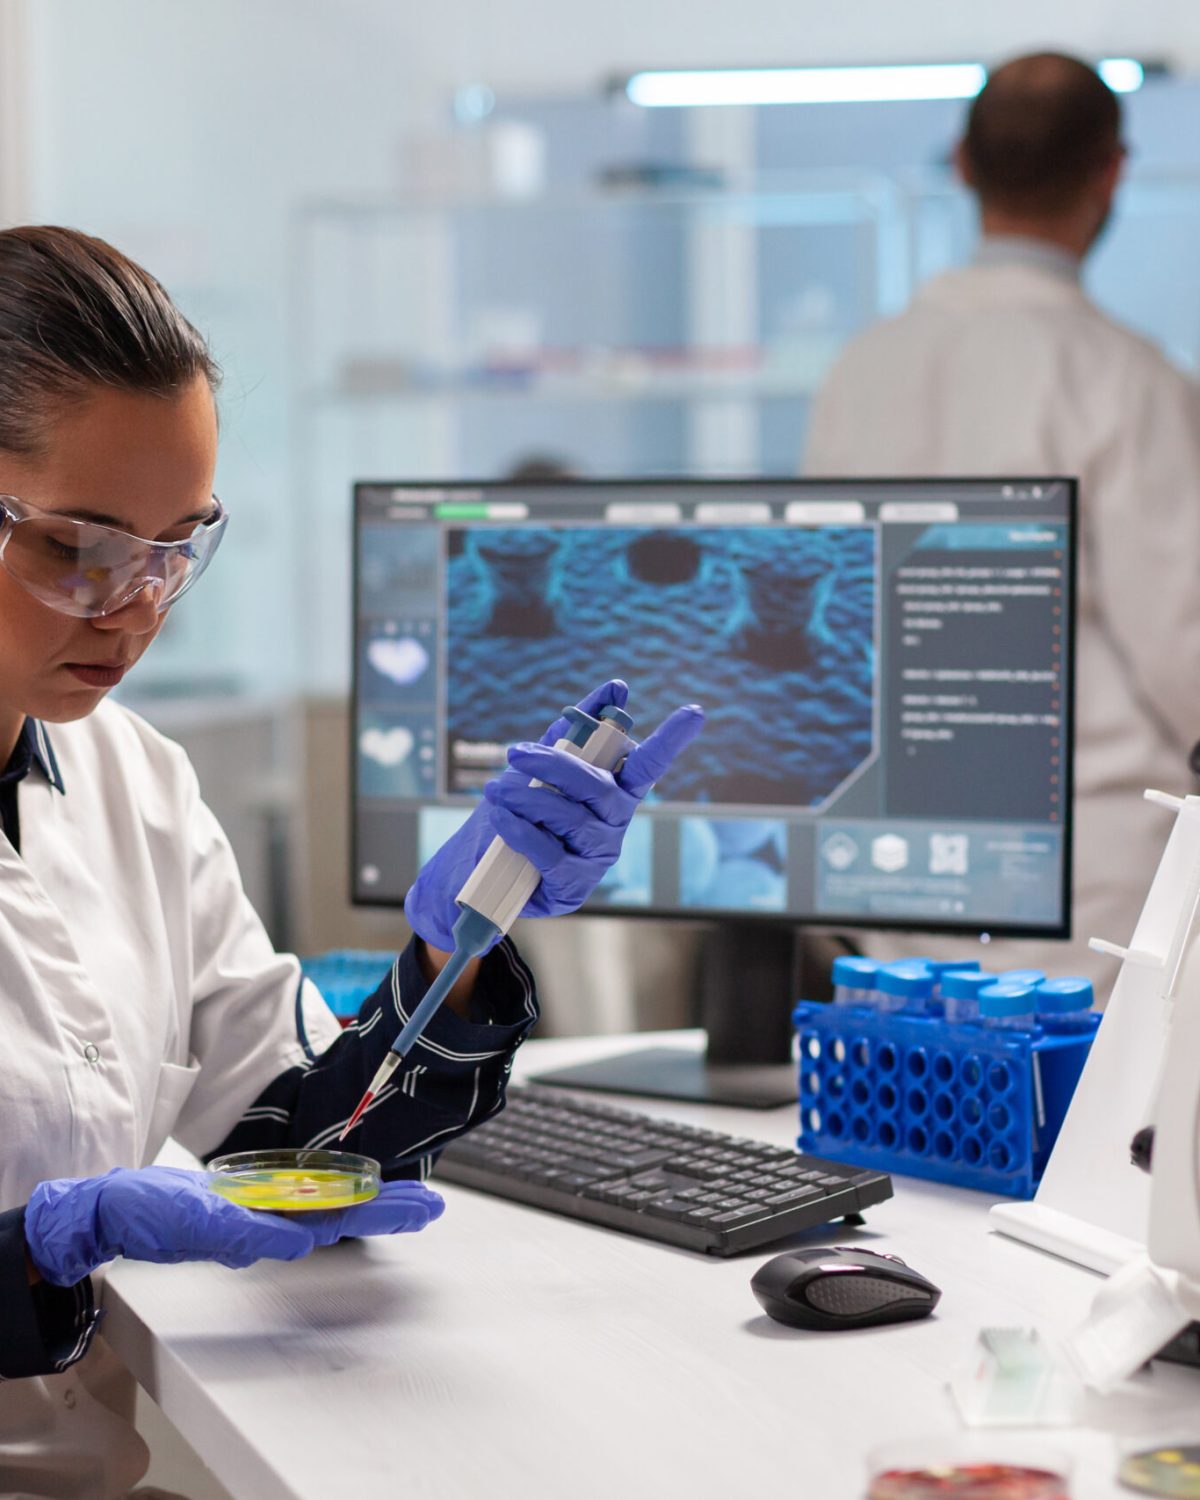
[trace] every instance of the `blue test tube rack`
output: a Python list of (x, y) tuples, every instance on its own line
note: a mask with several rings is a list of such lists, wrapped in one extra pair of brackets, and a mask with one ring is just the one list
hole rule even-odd
[(922, 1015), (801, 1001), (792, 1013), (798, 1036), (800, 1151), (841, 1162), (931, 1179), (1024, 1199), (1035, 1194), (1101, 1018), (1096, 1012), (1090, 1029), (1058, 1034), (1051, 1023), (1018, 1033)]
[(346, 949), (336, 950), (300, 959), (302, 974), (317, 986), (335, 1016), (345, 1025), (356, 1018), (363, 1001), (377, 989), (389, 972), (395, 960), (394, 952)]

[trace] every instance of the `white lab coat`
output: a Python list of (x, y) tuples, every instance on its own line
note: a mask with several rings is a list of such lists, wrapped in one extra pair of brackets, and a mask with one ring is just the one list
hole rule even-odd
[(1200, 735), (1200, 412), (1196, 388), (1147, 341), (1110, 320), (1087, 299), (1066, 262), (1024, 244), (992, 241), (990, 261), (944, 274), (923, 287), (906, 313), (869, 330), (846, 349), (814, 405), (804, 467), (812, 476), (1075, 475), (1081, 480), (1077, 655), (1073, 941), (996, 942), (986, 950), (971, 941), (854, 934), (872, 956), (890, 958), (918, 951), (936, 956), (978, 955), (989, 969), (1024, 966), (1091, 975), (1102, 997), (1115, 977), (1115, 963), (1087, 949), (1090, 936), (1128, 941), (1170, 828), (1167, 816), (1141, 800), (1148, 785), (1179, 793), (1195, 790), (1186, 755)]
[[(217, 1146), (271, 1079), (305, 1058), (296, 1030), (297, 959), (277, 954), (243, 892), (229, 844), (203, 802), (186, 755), (129, 711), (105, 702), (88, 718), (49, 730), (65, 792), (34, 770), (19, 784), (21, 855), (0, 836), (0, 1210), (20, 1206), (43, 1178), (98, 1175), (116, 1164), (134, 1167), (152, 1162), (169, 1133), (198, 1154)], [(145, 1450), (129, 1423), (133, 1385), (99, 1338), (84, 1359), (61, 1375), (0, 1383), (0, 1492), (107, 1500), (137, 1481), (145, 1467)], [(338, 1024), (311, 983), (303, 986), (307, 1038), (318, 1053), (339, 1035)]]

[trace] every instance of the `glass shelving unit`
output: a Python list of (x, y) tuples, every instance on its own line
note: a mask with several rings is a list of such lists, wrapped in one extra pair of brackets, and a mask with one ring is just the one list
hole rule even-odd
[(350, 482), (362, 477), (481, 478), (502, 475), (532, 455), (548, 455), (587, 475), (794, 473), (799, 465), (808, 406), (832, 360), (848, 338), (902, 303), (909, 281), (901, 194), (879, 175), (814, 175), (690, 193), (621, 189), (560, 191), (531, 200), (491, 199), (421, 203), (313, 203), (295, 219), (294, 455), (311, 568), (308, 660), (317, 683), (343, 683), (349, 608), (345, 590)]

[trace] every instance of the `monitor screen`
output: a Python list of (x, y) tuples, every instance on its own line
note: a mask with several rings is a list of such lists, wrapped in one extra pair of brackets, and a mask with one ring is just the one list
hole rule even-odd
[(1069, 936), (1072, 617), (1075, 487), (1070, 479), (912, 481), (723, 480), (446, 484), (373, 482), (356, 485), (353, 896), (361, 904), (400, 904), (421, 863), (463, 822), (512, 741), (537, 737), (558, 712), (610, 676), (626, 679), (637, 738), (679, 704), (698, 701), (708, 713), (704, 732), (655, 787), (588, 908), (622, 914), (759, 917), (795, 922), (1051, 936)]

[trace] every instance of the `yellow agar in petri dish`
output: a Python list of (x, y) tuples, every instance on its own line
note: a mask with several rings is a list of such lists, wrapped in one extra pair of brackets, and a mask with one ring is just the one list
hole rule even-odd
[(1153, 1448), (1127, 1455), (1121, 1464), (1118, 1477), (1123, 1487), (1145, 1494), (1176, 1500), (1196, 1500), (1200, 1495), (1200, 1443)]
[(208, 1168), (209, 1188), (229, 1200), (250, 1209), (280, 1213), (343, 1209), (373, 1199), (380, 1192), (380, 1167), (374, 1159), (336, 1151), (277, 1150), (239, 1153), (213, 1159)]

